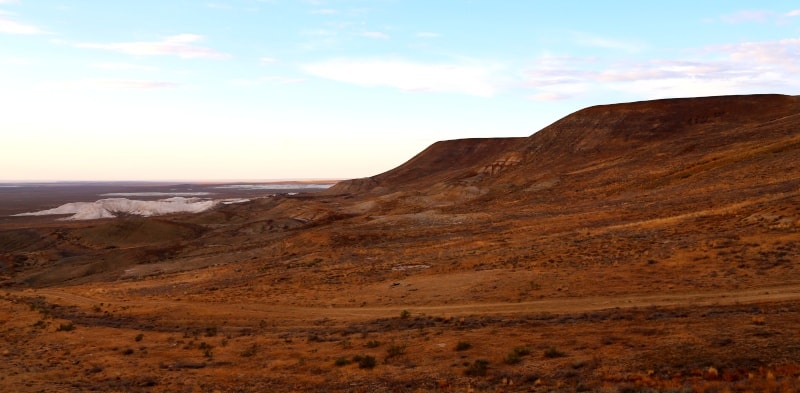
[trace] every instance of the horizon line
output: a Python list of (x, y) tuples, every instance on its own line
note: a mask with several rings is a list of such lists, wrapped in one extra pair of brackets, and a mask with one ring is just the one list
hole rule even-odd
[(131, 180), (54, 180), (50, 179), (46, 180), (41, 179), (33, 180), (28, 179), (24, 180), (12, 180), (0, 179), (0, 184), (23, 183), (27, 184), (40, 183), (46, 183), (50, 184), (57, 183), (195, 183), (216, 184), (239, 183), (259, 183), (264, 184), (287, 183), (311, 183), (316, 182), (329, 183), (347, 180), (349, 178), (283, 178), (279, 179), (187, 179)]

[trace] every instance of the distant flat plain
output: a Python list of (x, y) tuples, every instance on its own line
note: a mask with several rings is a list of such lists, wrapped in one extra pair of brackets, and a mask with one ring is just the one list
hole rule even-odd
[(216, 199), (239, 198), (255, 198), (277, 193), (305, 192), (323, 189), (336, 181), (324, 180), (318, 181), (231, 182), (126, 182), (122, 181), (94, 182), (0, 182), (0, 222), (20, 218), (10, 217), (16, 214), (49, 209), (71, 202), (91, 202), (106, 198), (125, 198), (143, 200), (155, 200), (178, 196), (193, 196)]

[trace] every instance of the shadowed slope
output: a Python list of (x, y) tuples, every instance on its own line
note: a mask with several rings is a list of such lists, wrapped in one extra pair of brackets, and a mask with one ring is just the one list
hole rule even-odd
[(325, 193), (332, 195), (347, 193), (356, 193), (368, 191), (384, 191), (388, 189), (403, 189), (409, 187), (429, 187), (439, 183), (453, 180), (476, 174), (482, 166), (491, 165), (497, 156), (523, 142), (526, 138), (478, 138), (474, 139), (464, 139), (436, 142), (399, 167), (373, 177), (349, 180), (339, 183)]

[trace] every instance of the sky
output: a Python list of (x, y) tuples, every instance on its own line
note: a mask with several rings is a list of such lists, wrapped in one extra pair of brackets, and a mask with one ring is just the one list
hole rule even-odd
[(529, 136), (558, 119), (587, 106), (661, 98), (758, 93), (798, 94), (800, 87), (800, 4), (795, 1), (667, 1), (375, 0), (153, 0), (119, 1), (77, 0), (0, 0), (0, 181), (345, 179), (375, 175), (396, 167), (438, 140), (484, 137)]

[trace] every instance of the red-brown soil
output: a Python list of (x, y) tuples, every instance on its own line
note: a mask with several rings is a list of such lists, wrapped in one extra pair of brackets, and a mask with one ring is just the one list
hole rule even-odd
[[(526, 138), (482, 139), (438, 142), (395, 170), (369, 178), (343, 182), (325, 192), (268, 198), (193, 215), (69, 222), (14, 218), (0, 222), (0, 370), (0, 391), (282, 392), (529, 392), (716, 392), (759, 391), (794, 392), (800, 389), (800, 170), (800, 97), (764, 95), (664, 100), (594, 107), (581, 110)], [(374, 356), (375, 368), (362, 368)]]

